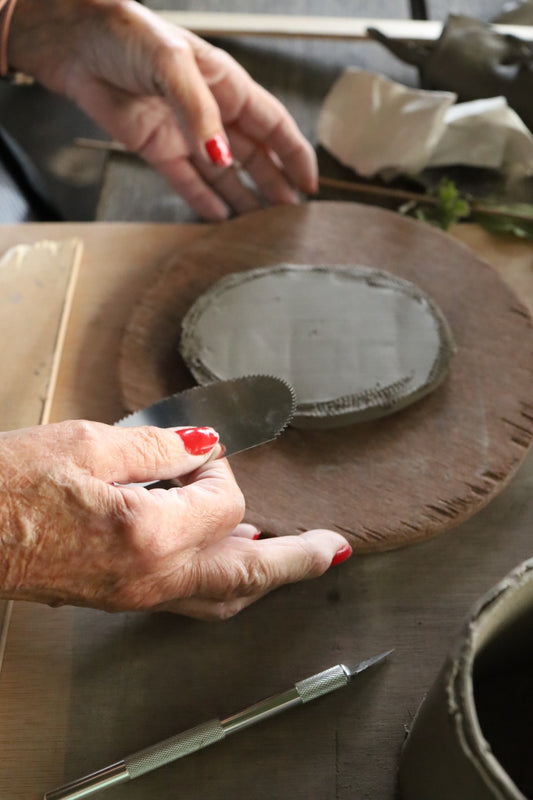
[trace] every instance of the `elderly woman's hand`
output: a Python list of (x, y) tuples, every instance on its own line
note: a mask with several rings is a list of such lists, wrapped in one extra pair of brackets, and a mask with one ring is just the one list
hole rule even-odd
[[(317, 531), (276, 539), (255, 540), (253, 527), (240, 523), (245, 504), (226, 460), (221, 459), (217, 435), (210, 429), (120, 428), (92, 422), (75, 421), (0, 434), (0, 596), (47, 603), (83, 605), (108, 610), (165, 609), (200, 618), (226, 618), (283, 583), (319, 576), (332, 564), (348, 556), (350, 549), (342, 535), (329, 531)], [(181, 475), (182, 486), (169, 489), (151, 489), (123, 484), (173, 478)]]
[(258, 207), (261, 200), (240, 179), (235, 169), (222, 169), (232, 162), (231, 152), (254, 181), (263, 199), (272, 204), (297, 202), (296, 190), (316, 192), (317, 174), (315, 154), (284, 107), (257, 83), (226, 53), (189, 32), (169, 24), (131, 0), (17, 0), (8, 41), (8, 65), (31, 74), (49, 88), (70, 97), (116, 139), (151, 163), (201, 216), (212, 220), (225, 219), (230, 208), (239, 213)]

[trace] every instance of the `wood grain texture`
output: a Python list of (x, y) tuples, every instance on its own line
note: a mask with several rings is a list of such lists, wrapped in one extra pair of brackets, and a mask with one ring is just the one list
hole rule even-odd
[[(414, 546), (353, 558), (318, 579), (280, 589), (225, 624), (210, 625), (168, 615), (115, 614), (72, 608), (53, 609), (20, 602), (15, 606), (0, 688), (0, 797), (12, 800), (40, 800), (44, 792), (213, 716), (223, 717), (310, 674), (342, 660), (361, 660), (394, 646), (395, 654), (379, 669), (366, 673), (348, 689), (254, 727), (202, 752), (106, 793), (108, 800), (174, 800), (177, 792), (190, 800), (251, 797), (255, 800), (353, 800), (394, 798), (398, 757), (405, 733), (421, 699), (432, 682), (472, 602), (530, 554), (533, 511), (533, 456), (531, 452), (509, 487), (480, 512), (448, 534)], [(94, 225), (24, 226), (24, 241), (76, 235), (84, 238), (85, 252), (50, 418), (83, 416), (110, 422), (122, 410), (116, 368), (123, 329), (140, 295), (151, 285), (158, 266), (210, 231), (202, 226), (98, 224)], [(522, 300), (533, 300), (533, 291), (524, 288), (531, 278), (532, 244), (488, 235), (471, 226), (461, 226), (454, 234), (468, 240), (523, 288)], [(1, 231), (6, 247), (21, 240), (20, 225)]]
[(346, 203), (312, 203), (305, 206), (264, 210), (212, 229), (188, 250), (173, 257), (135, 310), (122, 343), (121, 380), (125, 405), (133, 411), (194, 383), (178, 352), (181, 319), (192, 303), (219, 278), (230, 273), (286, 262), (309, 264), (354, 264), (386, 270), (418, 285), (435, 300), (449, 322), (458, 347), (447, 380), (432, 395), (388, 418), (331, 431), (288, 430), (278, 441), (232, 458), (232, 465), (247, 501), (247, 519), (269, 534), (281, 535), (322, 525), (345, 533), (357, 551), (385, 550), (428, 538), (465, 520), (499, 492), (518, 468), (533, 437), (533, 332), (528, 311), (489, 266), (449, 236), (424, 225), (380, 209)]
[(43, 224), (9, 225), (2, 228), (1, 239), (6, 248), (22, 242), (32, 243), (44, 238), (77, 237), (84, 241), (83, 266), (79, 274), (74, 298), (50, 416), (52, 422), (79, 417), (114, 423), (125, 411), (120, 395), (117, 367), (123, 330), (139, 297), (151, 283), (159, 265), (180, 247), (185, 247), (204, 233), (201, 225), (147, 225), (76, 223), (59, 224)]
[[(0, 239), (0, 333), (4, 346), (1, 360), (2, 378), (2, 390), (0, 394), (0, 430), (7, 430), (48, 423), (49, 417), (72, 302), (83, 249), (82, 241), (74, 238), (56, 242), (48, 240), (8, 247), (9, 240), (1, 231)], [(13, 601), (0, 600), (0, 672), (3, 664), (14, 607)], [(2, 742), (3, 759), (9, 758), (10, 742)], [(18, 692), (12, 692), (7, 678), (7, 690), (15, 702)], [(18, 227), (18, 236), (24, 239), (23, 229)], [(2, 688), (6, 689), (5, 676), (2, 672)], [(9, 729), (9, 715), (2, 720)], [(60, 719), (61, 703), (57, 703), (57, 712)]]
[(0, 336), (3, 343), (2, 370), (3, 391), (0, 395), (0, 429), (7, 430), (45, 423), (48, 419), (66, 327), (83, 248), (81, 241), (73, 239), (61, 242), (43, 241), (30, 245), (23, 244), (9, 249), (0, 260)]

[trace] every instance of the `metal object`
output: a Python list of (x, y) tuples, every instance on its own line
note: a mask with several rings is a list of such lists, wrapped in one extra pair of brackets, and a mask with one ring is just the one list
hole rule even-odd
[(45, 794), (43, 800), (78, 800), (121, 782), (130, 780), (223, 739), (228, 735), (269, 718), (293, 707), (312, 700), (347, 685), (350, 680), (368, 668), (385, 659), (393, 650), (389, 650), (373, 658), (364, 661), (352, 668), (343, 664), (339, 664), (300, 681), (288, 690), (265, 699), (223, 720), (211, 720), (138, 752), (112, 765)]
[(289, 422), (295, 409), (295, 398), (293, 389), (283, 379), (265, 375), (252, 375), (230, 380), (215, 382), (202, 387), (194, 387), (166, 398), (145, 409), (129, 415), (118, 421), (116, 425), (127, 427), (154, 425), (158, 427), (209, 426), (216, 430), (228, 456), (274, 439), (282, 432)]

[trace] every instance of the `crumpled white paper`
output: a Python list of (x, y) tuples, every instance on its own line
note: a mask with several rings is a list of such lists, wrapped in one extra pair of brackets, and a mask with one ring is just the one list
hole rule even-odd
[(416, 174), (424, 168), (457, 164), (496, 169), (514, 176), (533, 173), (533, 136), (517, 114), (508, 105), (504, 96), (456, 104), (456, 93), (414, 89), (392, 81), (381, 75), (349, 67), (329, 91), (321, 110), (318, 128), (318, 141), (341, 162), (363, 176), (369, 177), (379, 174), (387, 179), (399, 174)]

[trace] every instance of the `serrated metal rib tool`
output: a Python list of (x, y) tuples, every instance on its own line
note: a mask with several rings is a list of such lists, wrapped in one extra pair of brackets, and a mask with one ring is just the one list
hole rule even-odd
[(135, 412), (118, 421), (116, 425), (126, 427), (149, 425), (166, 428), (208, 426), (216, 430), (228, 456), (274, 439), (285, 429), (293, 415), (295, 408), (295, 396), (292, 387), (281, 378), (264, 375), (252, 375), (191, 388), (165, 398), (143, 410)]
[(389, 650), (351, 667), (339, 664), (302, 680), (288, 690), (265, 699), (223, 720), (213, 719), (142, 750), (100, 770), (45, 794), (43, 800), (78, 800), (117, 784), (133, 779), (217, 742), (236, 732), (262, 721), (291, 708), (308, 702), (345, 686), (361, 672), (385, 659), (393, 651)]

